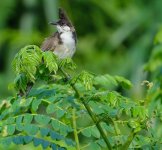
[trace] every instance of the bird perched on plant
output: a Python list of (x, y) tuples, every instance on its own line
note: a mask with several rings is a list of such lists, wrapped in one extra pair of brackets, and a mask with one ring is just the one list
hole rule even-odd
[(77, 40), (76, 33), (75, 29), (70, 20), (67, 16), (63, 9), (59, 8), (59, 20), (56, 22), (50, 22), (50, 24), (55, 25), (56, 25), (57, 31), (51, 36), (47, 38), (46, 38), (41, 47), (42, 50), (45, 51), (53, 51), (53, 53), (57, 56), (62, 59), (63, 58), (72, 57), (74, 55), (76, 48), (76, 44)]

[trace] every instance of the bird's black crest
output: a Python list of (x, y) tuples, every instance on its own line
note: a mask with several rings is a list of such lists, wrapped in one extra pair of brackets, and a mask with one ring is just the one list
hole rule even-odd
[(64, 22), (66, 22), (70, 27), (74, 27), (73, 26), (65, 11), (61, 8), (59, 8), (59, 19)]

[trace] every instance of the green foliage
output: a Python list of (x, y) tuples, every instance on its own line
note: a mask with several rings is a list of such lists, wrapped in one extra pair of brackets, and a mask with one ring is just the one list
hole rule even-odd
[(100, 85), (106, 87), (108, 87), (112, 85), (113, 86), (121, 86), (126, 89), (132, 88), (130, 87), (132, 86), (131, 82), (123, 77), (119, 76), (112, 76), (108, 74), (104, 74), (106, 75), (103, 75), (95, 77), (94, 82), (95, 80), (95, 85)]
[(54, 72), (56, 75), (56, 73), (58, 69), (57, 63), (56, 62), (56, 58), (51, 51), (47, 51), (49, 52), (45, 52), (43, 53), (43, 57), (44, 63), (45, 63), (47, 68), (48, 68), (50, 72)]
[[(150, 82), (146, 81), (142, 84), (150, 84), (145, 99), (135, 100), (133, 98), (129, 98), (116, 91), (109, 90), (108, 86), (123, 87), (123, 89), (128, 89), (132, 87), (132, 83), (128, 80), (121, 76), (112, 76), (108, 74), (102, 75), (97, 75), (84, 71), (83, 71), (77, 75), (71, 76), (64, 70), (73, 71), (76, 65), (74, 63), (70, 58), (59, 60), (52, 52), (42, 52), (37, 46), (31, 45), (33, 46), (27, 46), (18, 53), (13, 61), (13, 68), (17, 75), (15, 81), (15, 86), (19, 94), (22, 89), (24, 94), (3, 101), (0, 105), (1, 108), (0, 113), (0, 127), (1, 143), (8, 145), (12, 143), (24, 145), (33, 142), (34, 147), (41, 145), (43, 149), (50, 148), (55, 150), (60, 149), (90, 149), (94, 150), (109, 149), (154, 149), (156, 146), (159, 150), (161, 147), (160, 139), (162, 135), (155, 132), (157, 127), (152, 122), (161, 121), (161, 92), (156, 90), (161, 87), (158, 83), (162, 78), (155, 78), (155, 83), (156, 87), (152, 87)], [(39, 81), (40, 83), (43, 79), (46, 85), (38, 85), (38, 87), (33, 87), (29, 90), (29, 83)], [(147, 65), (147, 69), (151, 68), (153, 60), (157, 58), (154, 52), (152, 57)], [(51, 77), (52, 75), (61, 76), (52, 82), (51, 81)], [(31, 66), (32, 62), (35, 69), (26, 67), (25, 65)], [(84, 137), (85, 141), (80, 140)], [(157, 104), (152, 102), (156, 100)], [(28, 60), (27, 64), (23, 64)], [(26, 69), (22, 68), (23, 65)]]
[(158, 45), (154, 48), (150, 59), (148, 63), (147, 64), (146, 66), (145, 64), (145, 69), (151, 71), (151, 72), (156, 71), (160, 68), (162, 67), (162, 45), (160, 44)]
[(84, 86), (86, 90), (91, 90), (93, 85), (93, 77), (95, 77), (91, 74), (85, 71), (82, 71), (79, 75), (75, 76), (71, 81), (71, 84), (82, 83)]
[(93, 125), (94, 126), (90, 126), (85, 128), (80, 131), (84, 136), (89, 137), (93, 136), (95, 138), (100, 138), (100, 133), (97, 128)]
[[(143, 65), (149, 56), (152, 45), (152, 37), (161, 25), (162, 15), (160, 6), (162, 5), (162, 1), (149, 1), (146, 6), (146, 0), (128, 1), (111, 0), (103, 2), (97, 0), (83, 1), (74, 1), (71, 4), (70, 0), (64, 1), (53, 1), (49, 0), (38, 2), (40, 1), (25, 1), (21, 2), (17, 1), (13, 2), (8, 0), (0, 2), (0, 11), (1, 9), (0, 18), (0, 58), (1, 62), (0, 75), (0, 93), (1, 97), (12, 95), (11, 91), (7, 91), (8, 80), (12, 81), (14, 77), (11, 71), (12, 70), (10, 66), (12, 59), (17, 52), (21, 47), (30, 43), (40, 45), (45, 37), (51, 35), (53, 32), (55, 27), (48, 25), (48, 21), (57, 20), (58, 16), (58, 6), (64, 8), (75, 26), (78, 35), (77, 52), (75, 55), (74, 59), (78, 66), (78, 70), (89, 70), (96, 73), (102, 74), (107, 73), (114, 74), (118, 74), (128, 78), (134, 81), (138, 81), (143, 80), (142, 76), (134, 75), (138, 72), (139, 74), (138, 68)], [(143, 94), (142, 90), (138, 90), (138, 94)], [(83, 13), (86, 8), (88, 16)], [(33, 9), (39, 9), (37, 14)], [(138, 85), (134, 84), (135, 88), (139, 89)], [(18, 11), (22, 13), (13, 14)], [(153, 15), (159, 17), (150, 17)], [(90, 17), (92, 21), (88, 21)], [(160, 41), (160, 33), (158, 38)], [(2, 88), (4, 84), (6, 88)], [(96, 23), (96, 17), (98, 21)], [(134, 95), (138, 95), (135, 92)]]
[(27, 87), (27, 83), (26, 85), (27, 81), (27, 79), (24, 73), (20, 73), (22, 74), (18, 74), (14, 81), (14, 87), (15, 87), (17, 91), (22, 90), (23, 92), (24, 93)]
[(39, 47), (32, 45), (28, 45), (30, 46), (27, 46), (21, 49), (20, 51), (15, 57), (12, 64), (13, 68), (13, 69), (18, 76), (20, 73), (24, 73), (26, 75), (27, 79), (33, 82), (35, 81), (35, 76), (37, 69), (40, 64), (40, 63), (42, 60), (42, 58), (41, 53), (42, 53)]
[(71, 58), (66, 58), (62, 60), (60, 60), (59, 65), (60, 68), (65, 68), (73, 70), (76, 69), (76, 65), (72, 60)]

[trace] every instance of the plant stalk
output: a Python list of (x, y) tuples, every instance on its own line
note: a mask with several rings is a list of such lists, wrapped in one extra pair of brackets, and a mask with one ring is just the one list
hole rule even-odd
[(76, 144), (76, 150), (80, 150), (79, 140), (77, 132), (76, 118), (75, 111), (75, 110), (73, 107), (72, 114), (72, 118), (74, 131), (74, 136)]
[(120, 150), (124, 150), (123, 149), (127, 150), (128, 149), (136, 134), (135, 132), (134, 134), (134, 130), (133, 130), (128, 137), (127, 140), (123, 145)]
[(106, 144), (108, 149), (111, 150), (112, 150), (111, 145), (109, 142), (107, 137), (103, 129), (102, 128), (100, 123), (95, 116), (92, 111), (88, 104), (82, 99), (82, 103), (83, 103), (88, 113), (92, 119), (99, 131), (102, 137)]
[[(78, 97), (82, 102), (87, 111), (91, 118), (94, 123), (99, 131), (102, 137), (106, 144), (108, 149), (111, 150), (112, 150), (112, 148), (110, 142), (109, 142), (107, 137), (103, 129), (102, 128), (100, 123), (96, 117), (93, 113), (91, 109), (87, 103), (85, 101), (82, 94), (80, 93), (79, 92), (75, 86), (74, 84), (70, 84), (71, 86), (74, 90)], [(68, 77), (67, 73), (65, 73), (61, 68), (60, 70), (62, 73), (66, 78), (67, 79), (69, 79), (69, 75)]]

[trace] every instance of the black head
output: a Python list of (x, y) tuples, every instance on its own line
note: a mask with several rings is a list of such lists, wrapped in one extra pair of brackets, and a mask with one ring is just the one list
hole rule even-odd
[(50, 22), (50, 24), (55, 25), (65, 26), (66, 25), (70, 27), (74, 27), (73, 26), (70, 20), (63, 9), (61, 8), (59, 8), (59, 20), (56, 22)]

